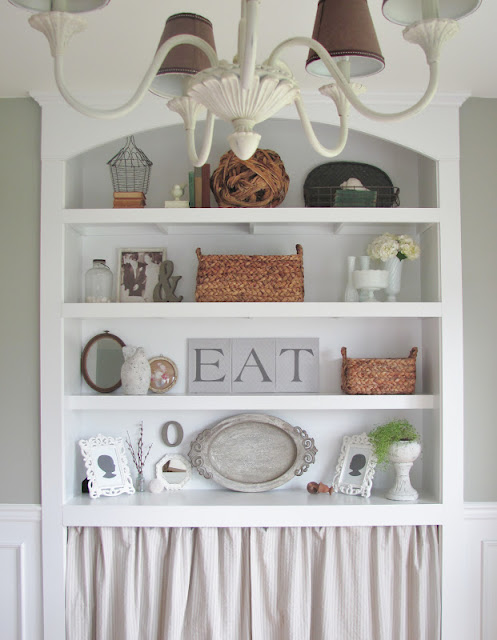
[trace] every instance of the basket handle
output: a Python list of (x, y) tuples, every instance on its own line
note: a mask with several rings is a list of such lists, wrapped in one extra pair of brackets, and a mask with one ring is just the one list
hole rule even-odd
[(345, 362), (347, 358), (347, 351), (346, 347), (342, 347), (341, 350), (341, 351), (343, 362)]
[(418, 353), (418, 349), (417, 347), (413, 347), (410, 351), (409, 358), (413, 358), (416, 359), (417, 353)]
[(201, 252), (201, 248), (196, 248), (196, 254), (198, 259), (200, 259), (202, 254)]
[(303, 255), (303, 249), (301, 245), (299, 244), (297, 244), (296, 247), (297, 255)]

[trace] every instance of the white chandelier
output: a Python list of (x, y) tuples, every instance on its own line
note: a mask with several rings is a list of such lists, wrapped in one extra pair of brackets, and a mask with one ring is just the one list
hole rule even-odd
[[(29, 24), (47, 36), (54, 61), (55, 78), (60, 93), (71, 106), (84, 115), (97, 118), (115, 118), (129, 113), (149, 91), (168, 99), (167, 106), (182, 117), (186, 131), (188, 156), (193, 166), (201, 166), (207, 161), (211, 146), (215, 117), (232, 123), (234, 131), (228, 138), (232, 150), (242, 161), (250, 158), (259, 146), (260, 135), (253, 131), (255, 125), (268, 119), (288, 104), (294, 102), (310, 145), (321, 155), (330, 158), (341, 153), (347, 141), (349, 105), (368, 118), (386, 121), (397, 121), (417, 114), (428, 105), (436, 93), (439, 77), (439, 58), (442, 45), (458, 31), (457, 20), (477, 9), (482, 0), (383, 0), (383, 14), (388, 20), (405, 26), (403, 34), (407, 41), (419, 45), (424, 51), (430, 74), (428, 85), (422, 98), (410, 108), (397, 113), (379, 113), (365, 106), (357, 96), (366, 90), (361, 84), (349, 80), (354, 77), (370, 75), (384, 69), (384, 63), (366, 0), (319, 0), (313, 37), (293, 37), (280, 43), (263, 63), (256, 62), (258, 13), (261, 0), (241, 0), (241, 15), (238, 32), (238, 51), (232, 63), (218, 59), (215, 48), (212, 25), (206, 18), (192, 13), (175, 14), (169, 18), (153, 61), (132, 98), (121, 107), (109, 110), (91, 108), (74, 98), (66, 87), (63, 70), (64, 51), (71, 37), (85, 28), (86, 22), (81, 13), (104, 7), (111, 0), (10, 0), (11, 4), (37, 12), (29, 18)], [(333, 78), (335, 82), (321, 87), (320, 92), (335, 103), (340, 122), (340, 135), (336, 148), (328, 149), (318, 141), (304, 107), (297, 81), (280, 56), (290, 46), (303, 46), (309, 49), (306, 69), (314, 75)], [(194, 136), (197, 119), (205, 107), (207, 111), (206, 126), (200, 152), (196, 149)]]

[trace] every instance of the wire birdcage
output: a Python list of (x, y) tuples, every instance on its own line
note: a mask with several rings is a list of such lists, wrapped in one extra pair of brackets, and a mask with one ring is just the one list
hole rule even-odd
[(114, 192), (139, 192), (146, 194), (149, 184), (150, 174), (152, 163), (142, 150), (137, 147), (134, 140), (134, 136), (129, 136), (124, 147), (112, 158), (107, 163), (110, 167), (111, 174)]

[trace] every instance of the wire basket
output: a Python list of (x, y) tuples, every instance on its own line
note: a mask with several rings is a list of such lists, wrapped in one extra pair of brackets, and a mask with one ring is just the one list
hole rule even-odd
[[(369, 164), (354, 162), (340, 162), (325, 163), (316, 167), (308, 173), (304, 183), (304, 199), (306, 207), (395, 207), (400, 205), (399, 188), (394, 187), (388, 175), (382, 170)], [(359, 180), (363, 187), (340, 186), (352, 178)]]
[(110, 168), (114, 192), (134, 192), (146, 194), (149, 186), (150, 175), (152, 163), (142, 150), (137, 147), (134, 140), (134, 136), (129, 136), (125, 145), (113, 158), (107, 162)]
[(366, 190), (352, 187), (342, 188), (338, 186), (316, 186), (307, 188), (305, 194), (305, 207), (394, 207), (399, 206), (400, 202), (399, 197), (399, 188), (387, 186), (368, 186)]

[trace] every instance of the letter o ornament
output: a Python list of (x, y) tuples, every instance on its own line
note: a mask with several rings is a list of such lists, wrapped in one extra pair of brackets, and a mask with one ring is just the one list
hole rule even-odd
[[(176, 447), (182, 442), (183, 438), (183, 429), (181, 425), (176, 421), (168, 421), (163, 425), (161, 434), (163, 442), (169, 447)], [(170, 442), (168, 435), (169, 427), (173, 424), (176, 434), (176, 438), (174, 442)]]

